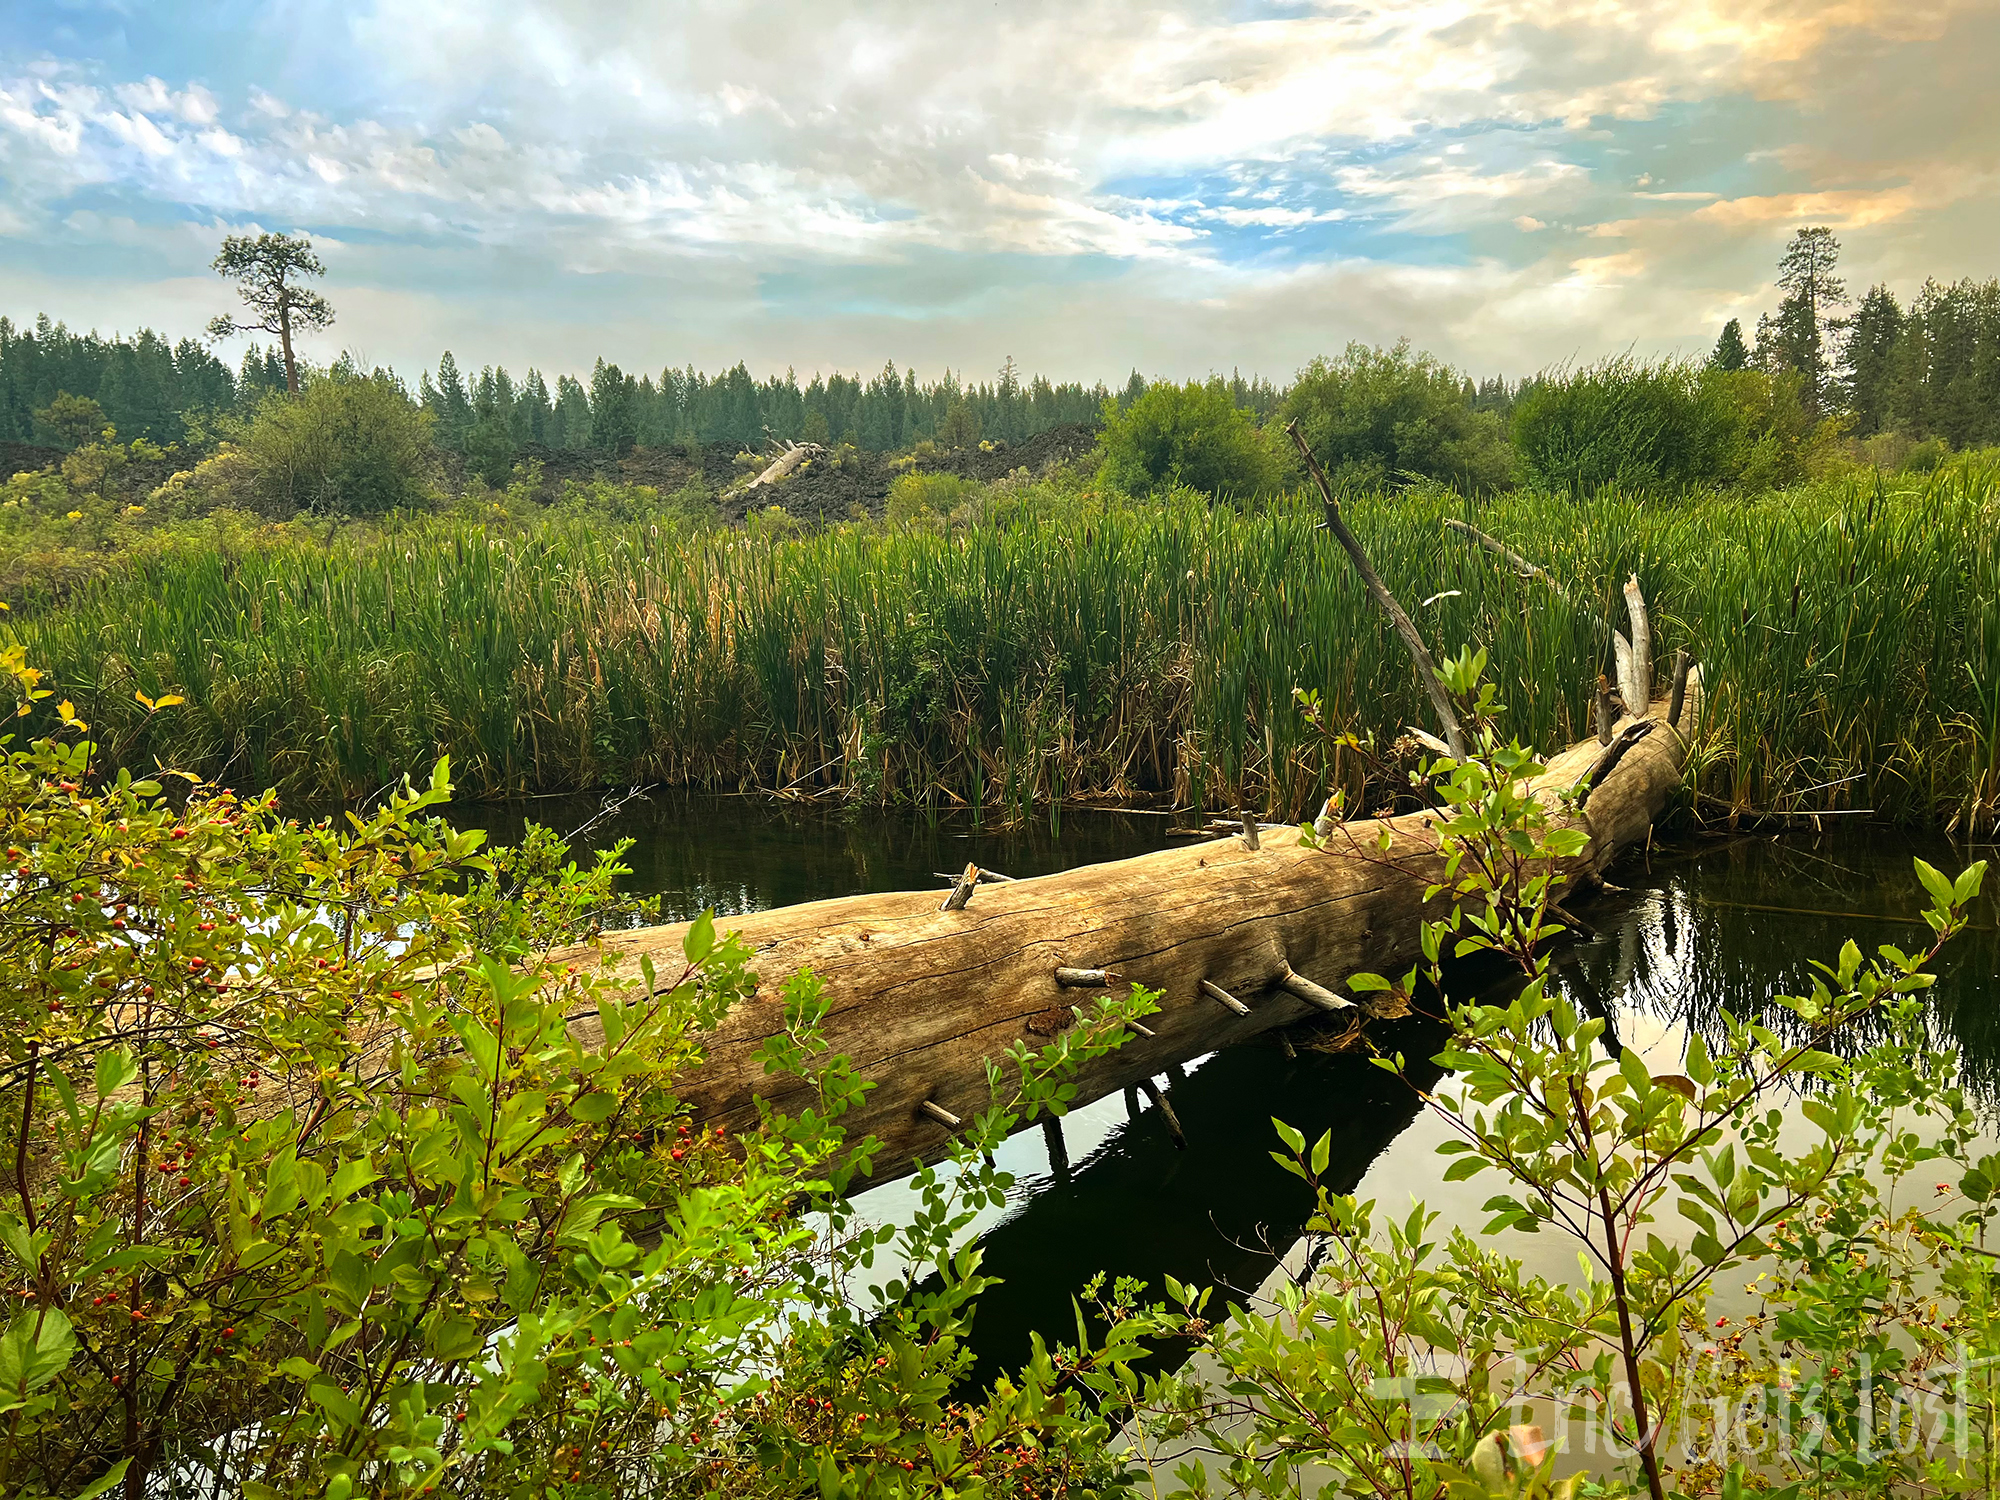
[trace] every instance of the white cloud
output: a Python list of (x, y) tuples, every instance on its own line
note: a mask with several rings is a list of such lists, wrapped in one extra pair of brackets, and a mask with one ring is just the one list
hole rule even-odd
[[(634, 277), (664, 309), (657, 338), (683, 326), (727, 349), (851, 337), (878, 361), (890, 336), (930, 345), (1018, 328), (1017, 355), (1051, 369), (1102, 371), (1180, 345), (1185, 370), (1240, 361), (1230, 348), (1247, 341), (1282, 359), (1292, 337), (1251, 328), (1293, 296), (1320, 310), (1302, 334), (1318, 345), (1405, 331), (1455, 357), (1516, 366), (1587, 335), (1681, 338), (1691, 315), (1761, 277), (1790, 223), (1826, 221), (1902, 262), (1949, 209), (1953, 247), (1985, 255), (2000, 157), (1975, 64), (1995, 37), (1991, 0), (1354, 0), (1249, 20), (1219, 0), (1017, 0), (1002, 8), (748, 0), (660, 16), (637, 0), (465, 0), (448, 8), (373, 5), (323, 13), (325, 31), (299, 40), (337, 81), (323, 95), (247, 53), (233, 83), (109, 78), (91, 58), (49, 59), (0, 74), (0, 168), (14, 240), (52, 223), (89, 235), (67, 205), (86, 192), (199, 224), (368, 230), (350, 245), (342, 323), (386, 307), (374, 349), (433, 348), (456, 317), (487, 340), (540, 326), (480, 278)], [(1738, 140), (1700, 157), (1692, 129), (1633, 126), (1670, 110), (1701, 111), (1727, 95)], [(1373, 264), (1353, 249), (1403, 236), (1448, 244), (1457, 266)], [(772, 312), (770, 285), (797, 282), (856, 312)], [(628, 326), (633, 283), (603, 283), (619, 312), (600, 325), (565, 300), (582, 333), (600, 340)], [(553, 323), (522, 340), (567, 344)]]

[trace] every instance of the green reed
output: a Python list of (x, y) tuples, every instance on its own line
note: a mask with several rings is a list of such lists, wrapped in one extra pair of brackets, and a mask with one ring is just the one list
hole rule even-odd
[[(806, 535), (552, 515), (514, 536), (440, 520), (325, 547), (290, 541), (248, 549), (188, 543), (149, 554), (55, 610), (15, 616), (10, 627), (125, 763), (174, 763), (234, 783), (351, 800), (448, 752), (468, 796), (645, 781), (847, 791), (862, 798), (970, 804), (995, 815), (1064, 796), (1169, 792), (1180, 802), (1305, 813), (1333, 783), (1374, 799), (1394, 789), (1297, 712), (1295, 687), (1319, 693), (1326, 725), (1388, 742), (1427, 713), (1407, 660), (1307, 504), (1295, 499), (1246, 512), (1183, 495), (1159, 504), (1045, 487), (991, 497), (969, 522), (844, 526)], [(1790, 810), (1869, 806), (1907, 818), (1994, 816), (2000, 778), (2000, 474), (1963, 463), (1884, 490), (1860, 479), (1756, 498), (1567, 500), (1522, 493), (1479, 505), (1445, 494), (1352, 500), (1353, 527), (1436, 650), (1485, 646), (1520, 737), (1550, 747), (1584, 737), (1622, 579), (1637, 571), (1652, 602), (1660, 673), (1683, 644), (1704, 663), (1715, 735), (1702, 789), (1725, 804)], [(1546, 567), (1550, 578), (1523, 580), (1441, 526), (1451, 515), (1465, 516)], [(148, 717), (133, 691), (184, 693), (187, 704)]]

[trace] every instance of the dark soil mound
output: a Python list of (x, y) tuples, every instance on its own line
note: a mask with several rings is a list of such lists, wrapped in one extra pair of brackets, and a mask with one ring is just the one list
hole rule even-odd
[(60, 462), (64, 455), (61, 449), (11, 442), (0, 442), (0, 480), (18, 473), (35, 472)]
[[(621, 459), (604, 452), (530, 447), (520, 457), (542, 464), (544, 500), (555, 501), (565, 484), (620, 483), (649, 485), (668, 495), (696, 480), (720, 497), (722, 518), (736, 524), (751, 510), (777, 506), (800, 520), (821, 524), (849, 519), (858, 511), (880, 516), (891, 483), (899, 471), (880, 453), (850, 453), (840, 464), (822, 456), (774, 487), (750, 492), (739, 487), (753, 472), (737, 465), (738, 446), (727, 443), (641, 448)], [(1094, 426), (1073, 423), (1041, 432), (1021, 441), (940, 452), (915, 464), (918, 471), (947, 473), (989, 483), (1024, 467), (1032, 476), (1088, 453), (1097, 439)]]
[(995, 442), (990, 450), (977, 447), (947, 451), (917, 465), (920, 470), (950, 473), (983, 482), (999, 480), (1020, 467), (1037, 477), (1050, 465), (1069, 462), (1090, 452), (1097, 440), (1097, 427), (1087, 424), (1068, 424), (1037, 433), (1016, 443)]

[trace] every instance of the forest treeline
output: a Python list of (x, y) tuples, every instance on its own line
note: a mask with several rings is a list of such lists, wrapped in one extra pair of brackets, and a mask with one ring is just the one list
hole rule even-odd
[[(760, 445), (766, 438), (851, 444), (866, 452), (896, 452), (925, 439), (956, 447), (987, 440), (1014, 442), (1057, 427), (1097, 422), (1109, 401), (1125, 411), (1149, 386), (1137, 370), (1118, 388), (1023, 374), (1010, 358), (989, 381), (950, 371), (928, 382), (891, 361), (877, 374), (753, 375), (744, 361), (712, 375), (690, 365), (634, 375), (600, 358), (587, 379), (487, 364), (472, 372), (447, 349), (407, 393), (432, 419), (432, 441), (489, 472), (527, 450), (625, 452), (672, 444)], [(1907, 306), (1880, 283), (1852, 302), (1837, 272), (1839, 244), (1826, 229), (1802, 229), (1780, 263), (1781, 302), (1749, 342), (1735, 319), (1725, 327), (1705, 368), (1794, 376), (1806, 418), (1836, 417), (1844, 433), (1862, 441), (1887, 435), (1959, 449), (2000, 443), (2000, 280), (1927, 281)], [(288, 388), (279, 348), (253, 342), (233, 370), (197, 339), (171, 340), (147, 328), (128, 338), (77, 333), (43, 315), (29, 327), (0, 317), (0, 441), (73, 447), (76, 438), (41, 418), (62, 394), (94, 400), (121, 435), (167, 445), (205, 435), (213, 417), (252, 415), (265, 396)], [(1544, 385), (1574, 383), (1579, 370), (1474, 378), (1420, 357), (1425, 384), (1508, 428), (1522, 400)], [(1256, 424), (1278, 414), (1296, 387), (1240, 373), (1210, 379)]]
[[(634, 376), (600, 358), (587, 381), (563, 374), (551, 381), (536, 368), (517, 378), (501, 365), (464, 373), (449, 349), (418, 380), (413, 398), (433, 419), (434, 440), (447, 451), (484, 456), (499, 448), (622, 452), (673, 443), (758, 445), (768, 436), (826, 443), (845, 441), (870, 452), (890, 452), (926, 438), (1017, 441), (1058, 426), (1091, 423), (1114, 394), (1129, 401), (1147, 385), (1136, 371), (1121, 390), (1023, 375), (1010, 360), (988, 381), (969, 381), (950, 371), (929, 382), (891, 362), (871, 377), (836, 372), (801, 383), (794, 371), (758, 380), (743, 362), (712, 376), (690, 366)], [(173, 341), (147, 328), (130, 338), (77, 333), (43, 315), (29, 327), (0, 317), (0, 441), (71, 448), (75, 436), (41, 418), (62, 394), (95, 400), (119, 435), (168, 445), (201, 433), (214, 416), (251, 416), (265, 396), (286, 391), (285, 369), (277, 347), (253, 343), (233, 370), (196, 339)], [(1269, 381), (1237, 376), (1231, 390), (1247, 409), (1275, 410), (1279, 394)]]
[[(1707, 359), (1611, 357), (1520, 378), (1471, 376), (1405, 342), (1313, 359), (1284, 387), (1260, 376), (1149, 383), (1135, 370), (1119, 389), (1024, 375), (1010, 358), (989, 381), (950, 371), (928, 382), (891, 361), (876, 375), (753, 376), (743, 361), (716, 375), (689, 366), (636, 375), (600, 358), (588, 379), (487, 365), (472, 374), (448, 351), (413, 383), (345, 356), (315, 367), (290, 347), (253, 343), (233, 370), (204, 343), (143, 330), (131, 339), (76, 333), (44, 316), (27, 328), (0, 318), (0, 441), (97, 454), (29, 510), (90, 513), (70, 492), (99, 493), (98, 468), (127, 466), (121, 501), (163, 500), (176, 512), (248, 505), (269, 514), (365, 515), (432, 504), (476, 479), (497, 492), (524, 477), (543, 499), (636, 453), (685, 455), (671, 474), (654, 463), (642, 481), (715, 493), (733, 480), (728, 453), (799, 439), (830, 450), (807, 511), (821, 515), (880, 509), (892, 469), (880, 454), (967, 471), (949, 455), (1006, 450), (1005, 468), (1045, 462), (1020, 446), (1046, 432), (1061, 435), (1058, 457), (1074, 456), (1101, 427), (1102, 478), (1132, 495), (1183, 485), (1214, 495), (1268, 495), (1301, 479), (1288, 424), (1346, 489), (1433, 483), (1487, 495), (1525, 484), (1561, 493), (1781, 488), (1852, 463), (1925, 471), (1947, 452), (2000, 442), (2000, 281), (1927, 282), (1907, 307), (1879, 283), (1855, 303), (1838, 273), (1839, 243), (1824, 227), (1796, 232), (1778, 267), (1779, 307), (1757, 321), (1753, 344), (1731, 319)], [(268, 236), (228, 247), (218, 263), (278, 257), (264, 272), (289, 300), (312, 296), (284, 277), (321, 274), (304, 240)], [(211, 334), (275, 325), (248, 324), (219, 319)], [(312, 305), (320, 328), (333, 318), (323, 299)]]

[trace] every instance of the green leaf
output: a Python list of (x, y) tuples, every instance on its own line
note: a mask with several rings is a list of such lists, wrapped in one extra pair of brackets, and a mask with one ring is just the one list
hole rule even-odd
[(588, 1124), (598, 1124), (608, 1119), (617, 1111), (619, 1104), (618, 1095), (603, 1091), (596, 1091), (579, 1097), (570, 1104), (570, 1112), (575, 1118)]
[(1322, 1175), (1327, 1169), (1330, 1160), (1331, 1136), (1329, 1131), (1323, 1133), (1314, 1146), (1311, 1158), (1311, 1172), (1314, 1177)]
[(94, 1086), (98, 1098), (108, 1098), (136, 1078), (138, 1070), (137, 1064), (129, 1050), (121, 1047), (105, 1051), (98, 1056), (95, 1068)]
[(1652, 1084), (1650, 1072), (1643, 1059), (1635, 1049), (1627, 1048), (1622, 1053), (1619, 1060), (1619, 1071), (1635, 1094), (1643, 1096), (1650, 1091)]
[[(119, 1461), (101, 1476), (75, 1495), (70, 1500), (96, 1500), (120, 1485), (131, 1461), (128, 1457)], [(246, 1500), (256, 1500), (251, 1494), (252, 1485), (247, 1484), (243, 1487)]]
[(268, 1225), (291, 1211), (300, 1201), (295, 1148), (288, 1144), (272, 1161), (267, 1173), (266, 1189), (260, 1205), (259, 1215), (263, 1223)]
[(1954, 883), (1920, 857), (1912, 860), (1919, 880), (1938, 906), (1947, 907), (1953, 905)]
[(683, 940), (683, 952), (689, 964), (698, 965), (704, 961), (713, 949), (715, 942), (714, 918), (712, 910), (705, 910), (691, 923)]
[(354, 1157), (343, 1161), (333, 1175), (330, 1189), (332, 1202), (339, 1203), (381, 1178), (366, 1158)]
[(1351, 990), (1358, 992), (1390, 991), (1393, 987), (1391, 981), (1376, 973), (1358, 973), (1349, 977), (1348, 985)]
[(1987, 861), (1979, 861), (1968, 867), (1961, 874), (1953, 888), (1953, 905), (1962, 907), (1974, 899), (1980, 892), (1987, 867)]
[(1305, 1142), (1302, 1132), (1273, 1116), (1272, 1122), (1277, 1133), (1286, 1146), (1296, 1155), (1304, 1154)]
[(34, 1252), (30, 1237), (24, 1223), (14, 1214), (0, 1214), (0, 1242), (27, 1271), (34, 1272), (38, 1258)]
[(0, 1412), (13, 1410), (57, 1376), (75, 1354), (77, 1345), (70, 1321), (61, 1310), (52, 1308), (40, 1310), (29, 1308), (17, 1314), (4, 1335), (0, 1335)]

